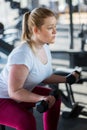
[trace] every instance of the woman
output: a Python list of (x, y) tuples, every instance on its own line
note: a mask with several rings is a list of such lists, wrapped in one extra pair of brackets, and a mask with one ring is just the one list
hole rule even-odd
[[(54, 75), (52, 71), (51, 61), (51, 57), (49, 48), (48, 44), (51, 44), (55, 42), (56, 30), (56, 18), (54, 13), (48, 9), (44, 8), (37, 8), (33, 10), (32, 9), (32, 13), (28, 12), (24, 14), (23, 23), (23, 28), (22, 35), (23, 43), (19, 46), (14, 49), (9, 56), (8, 59), (7, 63), (0, 76), (0, 123), (17, 129), (18, 130), (36, 130), (36, 123), (35, 119), (33, 115), (29, 110), (29, 108), (35, 107), (35, 103), (41, 100), (45, 100), (45, 101), (49, 102), (49, 107), (48, 111), (44, 112), (43, 115), (43, 122), (44, 130), (57, 130), (57, 125), (59, 117), (61, 100), (55, 100), (54, 96), (50, 95), (49, 94), (51, 90), (47, 88), (39, 86), (37, 85), (42, 82), (46, 84), (59, 83), (61, 83), (68, 82), (68, 78), (62, 76)], [(78, 78), (77, 74), (73, 73), (74, 78)]]

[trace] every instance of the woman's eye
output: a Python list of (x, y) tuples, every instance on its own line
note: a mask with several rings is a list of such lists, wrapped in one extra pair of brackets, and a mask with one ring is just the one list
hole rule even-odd
[(56, 26), (52, 27), (48, 27), (48, 30), (52, 29), (56, 29)]
[(49, 27), (48, 29), (51, 30), (49, 29), (53, 29), (53, 27)]

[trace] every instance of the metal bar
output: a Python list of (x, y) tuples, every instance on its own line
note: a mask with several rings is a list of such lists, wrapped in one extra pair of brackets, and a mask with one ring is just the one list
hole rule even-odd
[(70, 45), (70, 49), (73, 49), (73, 25), (72, 12), (73, 12), (72, 7), (72, 0), (69, 0), (69, 8), (70, 20), (70, 39), (71, 39), (70, 43), (71, 41)]

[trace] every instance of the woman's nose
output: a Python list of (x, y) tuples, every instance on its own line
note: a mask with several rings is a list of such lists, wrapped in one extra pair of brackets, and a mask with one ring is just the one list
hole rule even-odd
[(57, 31), (56, 32), (56, 28), (55, 29), (54, 27), (53, 32), (55, 35)]

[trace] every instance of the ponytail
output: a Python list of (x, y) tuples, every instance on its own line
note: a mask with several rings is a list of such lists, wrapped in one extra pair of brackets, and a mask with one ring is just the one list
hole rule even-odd
[(28, 23), (30, 12), (26, 12), (23, 17), (22, 30), (22, 40), (24, 40), (28, 42), (29, 42), (31, 38), (29, 28)]

